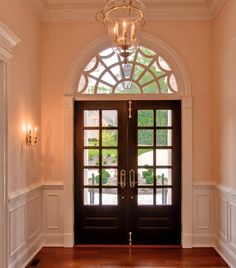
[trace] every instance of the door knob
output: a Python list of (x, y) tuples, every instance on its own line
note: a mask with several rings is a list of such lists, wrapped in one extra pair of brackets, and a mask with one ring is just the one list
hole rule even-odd
[(126, 186), (126, 172), (123, 168), (120, 172), (119, 185), (122, 187), (120, 188), (125, 188)]
[(132, 168), (129, 172), (129, 186), (132, 188), (134, 188), (136, 183), (135, 180), (135, 170), (133, 169)]

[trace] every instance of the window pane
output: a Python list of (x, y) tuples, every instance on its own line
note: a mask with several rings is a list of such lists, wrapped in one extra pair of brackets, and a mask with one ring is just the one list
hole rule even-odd
[(159, 185), (172, 185), (172, 169), (156, 169), (156, 184)]
[(102, 165), (105, 166), (117, 166), (118, 162), (118, 158), (117, 156), (118, 150), (116, 149), (103, 149), (102, 152)]
[(154, 180), (154, 176), (153, 169), (138, 169), (138, 185), (153, 185)]
[(172, 126), (172, 111), (170, 110), (157, 110), (156, 113), (156, 126)]
[(84, 185), (99, 185), (99, 169), (84, 169)]
[(97, 130), (84, 130), (84, 146), (97, 146), (95, 147), (99, 146), (99, 131)]
[(156, 165), (163, 166), (170, 166), (172, 163), (172, 150), (170, 149), (157, 149), (156, 152)]
[(102, 126), (105, 127), (117, 127), (118, 125), (118, 114), (117, 110), (103, 110), (102, 113)]
[(97, 149), (85, 149), (84, 152), (84, 165), (87, 166), (98, 166), (99, 164), (99, 150)]
[(116, 130), (112, 130), (108, 129), (106, 130), (102, 130), (102, 146), (118, 146), (118, 131)]
[(84, 205), (99, 205), (99, 189), (95, 188), (85, 188), (84, 191)]
[(148, 166), (152, 166), (153, 164), (153, 150), (151, 149), (138, 149), (138, 164), (139, 166), (143, 166), (147, 165)]
[(159, 146), (171, 146), (172, 144), (172, 130), (156, 130), (156, 145)]
[(99, 125), (99, 111), (97, 110), (85, 110), (84, 113), (84, 126), (87, 127), (98, 127)]
[(102, 169), (102, 184), (105, 185), (115, 185), (119, 184), (117, 182), (117, 169)]
[(172, 205), (172, 189), (168, 188), (162, 188), (160, 189), (156, 189), (156, 204), (159, 205)]
[(138, 205), (153, 205), (153, 189), (145, 188), (139, 188), (138, 191)]
[(153, 110), (138, 110), (138, 125), (139, 127), (148, 126), (153, 126), (154, 124), (154, 115)]
[(138, 132), (138, 146), (153, 146), (153, 130), (139, 129)]
[(117, 190), (116, 188), (112, 188), (108, 189), (103, 188), (102, 191), (102, 205), (117, 205), (118, 203), (118, 199)]

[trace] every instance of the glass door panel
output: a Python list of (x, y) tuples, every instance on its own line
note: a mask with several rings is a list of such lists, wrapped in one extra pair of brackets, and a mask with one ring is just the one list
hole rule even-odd
[(180, 210), (181, 206), (180, 185), (180, 168), (181, 164), (180, 151), (180, 107), (179, 102), (166, 102), (162, 101), (154, 102), (137, 101), (133, 103), (132, 118), (129, 123), (129, 135), (130, 139), (129, 156), (129, 169), (134, 169), (136, 174), (136, 179), (135, 186), (129, 192), (133, 199), (128, 203), (131, 216), (130, 223), (134, 243), (139, 244), (157, 244), (180, 244), (181, 238), (181, 221)]
[(95, 243), (110, 244), (114, 243), (123, 244), (127, 241), (126, 236), (127, 220), (127, 210), (126, 199), (122, 198), (127, 195), (126, 190), (121, 187), (120, 180), (120, 173), (122, 169), (127, 170), (124, 148), (126, 148), (127, 140), (125, 136), (120, 134), (126, 129), (126, 124), (122, 109), (123, 104), (119, 102), (77, 102), (75, 105), (75, 220), (75, 242), (80, 244)]

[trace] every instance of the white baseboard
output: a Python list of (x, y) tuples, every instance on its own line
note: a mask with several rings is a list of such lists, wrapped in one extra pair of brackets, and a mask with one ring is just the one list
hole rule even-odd
[(214, 234), (206, 233), (208, 234), (193, 234), (193, 247), (214, 247), (215, 243), (214, 245)]
[(40, 236), (32, 242), (29, 246), (25, 248), (25, 250), (18, 255), (8, 266), (8, 268), (17, 268), (22, 267), (20, 268), (25, 268), (28, 263), (33, 259), (42, 248), (43, 246), (41, 236)]
[(192, 248), (192, 234), (182, 234), (182, 247), (185, 248)]
[(45, 233), (41, 236), (43, 236), (43, 246), (46, 247), (63, 247), (64, 245), (64, 234), (62, 233)]
[(73, 234), (69, 234), (71, 233), (67, 234), (65, 232), (64, 237), (64, 246), (65, 248), (69, 248), (73, 247), (74, 243), (74, 239)]
[(235, 268), (236, 266), (236, 255), (234, 251), (227, 245), (227, 243), (222, 240), (218, 239), (216, 239), (216, 244), (214, 248), (224, 260), (230, 267), (231, 268)]

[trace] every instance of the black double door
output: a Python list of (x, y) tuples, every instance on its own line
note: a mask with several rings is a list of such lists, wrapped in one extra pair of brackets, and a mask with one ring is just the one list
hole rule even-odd
[(75, 142), (75, 189), (75, 244), (140, 244), (181, 245), (181, 105), (179, 101), (92, 101), (90, 102), (75, 102), (75, 130), (74, 134)]

